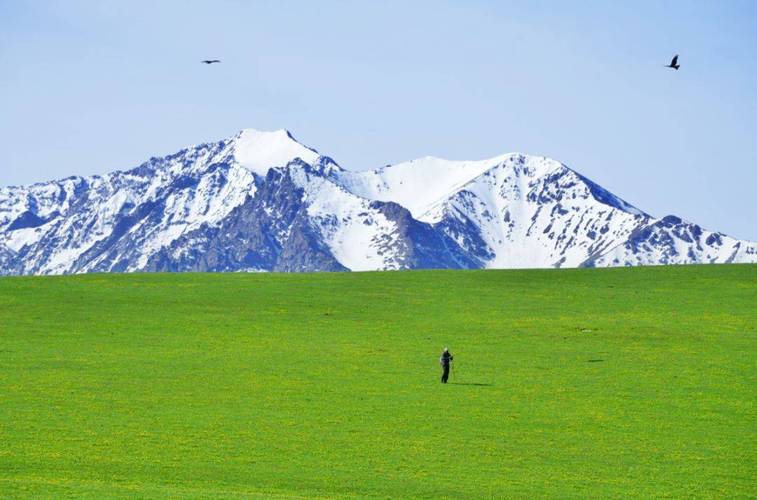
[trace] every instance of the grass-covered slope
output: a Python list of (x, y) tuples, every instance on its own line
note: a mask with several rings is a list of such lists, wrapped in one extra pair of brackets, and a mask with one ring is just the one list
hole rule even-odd
[[(0, 279), (0, 495), (167, 496), (458, 496), (754, 496), (757, 471), (757, 265), (581, 270), (396, 272), (355, 274), (144, 274)], [(451, 385), (439, 385), (438, 354), (448, 344), (457, 362)]]

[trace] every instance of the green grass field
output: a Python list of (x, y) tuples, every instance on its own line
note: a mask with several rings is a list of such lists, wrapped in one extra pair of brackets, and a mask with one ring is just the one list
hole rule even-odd
[[(583, 270), (459, 271), (310, 274), (154, 274), (0, 278), (0, 496), (269, 497), (564, 497), (757, 496), (757, 265), (681, 267)], [(451, 384), (439, 384), (438, 355), (447, 344), (457, 359)]]

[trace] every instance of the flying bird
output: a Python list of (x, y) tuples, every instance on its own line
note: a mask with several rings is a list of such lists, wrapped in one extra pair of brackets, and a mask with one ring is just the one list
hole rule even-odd
[(219, 63), (222, 61), (215, 59), (213, 60), (205, 60), (201, 61), (202, 63), (210, 65), (211, 64), (215, 63)]
[(677, 70), (681, 67), (680, 66), (677, 61), (679, 56), (677, 55), (675, 55), (672, 60), (670, 64), (664, 67), (674, 68), (673, 69)]

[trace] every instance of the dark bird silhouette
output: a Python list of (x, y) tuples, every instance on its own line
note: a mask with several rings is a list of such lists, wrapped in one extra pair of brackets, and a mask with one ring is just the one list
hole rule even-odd
[(213, 60), (205, 60), (201, 61), (202, 63), (210, 65), (211, 64), (215, 63), (219, 63), (222, 61), (215, 59)]
[(681, 67), (680, 66), (677, 61), (679, 56), (677, 55), (675, 55), (672, 60), (670, 64), (664, 67), (674, 68), (673, 69), (677, 70)]

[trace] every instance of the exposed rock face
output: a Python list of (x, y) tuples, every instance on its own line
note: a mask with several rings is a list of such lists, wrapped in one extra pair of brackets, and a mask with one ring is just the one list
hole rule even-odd
[(290, 166), (280, 169), (271, 169), (264, 180), (258, 180), (259, 187), (253, 196), (248, 196), (243, 203), (235, 208), (215, 227), (202, 226), (181, 236), (152, 256), (147, 265), (147, 271), (235, 271), (239, 270), (308, 271), (340, 271), (348, 270), (337, 261), (322, 241), (307, 215), (304, 202), (304, 190), (296, 185), (291, 176), (291, 168), (307, 168), (307, 164), (297, 161)]

